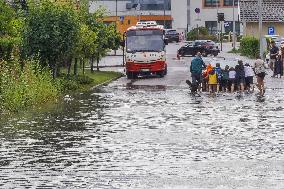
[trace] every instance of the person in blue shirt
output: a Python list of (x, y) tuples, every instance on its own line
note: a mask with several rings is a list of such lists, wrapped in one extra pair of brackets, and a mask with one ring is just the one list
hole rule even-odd
[(202, 70), (207, 67), (202, 59), (201, 54), (199, 51), (196, 56), (191, 62), (190, 69), (192, 80), (192, 92), (196, 92), (201, 82)]
[(217, 94), (219, 92), (221, 84), (222, 76), (222, 70), (220, 66), (220, 63), (216, 63), (215, 72), (217, 75)]

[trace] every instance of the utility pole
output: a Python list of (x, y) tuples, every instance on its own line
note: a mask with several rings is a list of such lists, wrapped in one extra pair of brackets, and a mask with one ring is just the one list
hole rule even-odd
[(259, 49), (260, 47), (259, 51), (260, 49), (259, 53), (261, 54), (259, 54), (261, 59), (263, 58), (263, 50), (262, 35), (262, 11), (263, 13), (262, 4), (262, 0), (258, 0), (259, 10)]
[(235, 19), (235, 0), (233, 0), (233, 34), (232, 38), (233, 44), (233, 49), (237, 48), (236, 47), (236, 34)]
[[(115, 22), (115, 29), (117, 33), (117, 26), (118, 22), (117, 24), (118, 20), (118, 0), (116, 0), (116, 16), (115, 20), (116, 24)], [(116, 50), (114, 51), (115, 55), (117, 55), (117, 51)]]
[(138, 16), (139, 20), (138, 18), (139, 23), (141, 20), (141, 7), (140, 0), (138, 0), (139, 13), (138, 11), (139, 17)]
[(164, 25), (163, 23), (164, 27), (165, 29), (166, 27), (166, 17), (165, 19), (166, 15), (166, 7), (165, 3), (166, 5), (166, 0), (164, 0), (164, 6), (163, 4), (164, 14)]
[(218, 41), (220, 42), (219, 28), (219, 22), (218, 18), (219, 10), (218, 2), (219, 0), (216, 1), (217, 15), (217, 33)]

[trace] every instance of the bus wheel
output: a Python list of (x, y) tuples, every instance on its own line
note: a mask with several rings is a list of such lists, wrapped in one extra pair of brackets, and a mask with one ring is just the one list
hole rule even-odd
[(167, 70), (168, 72), (167, 67), (167, 65), (164, 71), (164, 75), (167, 75)]
[(134, 79), (134, 76), (133, 78), (134, 74), (133, 72), (127, 72), (126, 75), (127, 75), (127, 79)]
[(164, 77), (165, 73), (165, 71), (161, 71), (157, 73), (159, 74), (158, 75), (162, 78)]

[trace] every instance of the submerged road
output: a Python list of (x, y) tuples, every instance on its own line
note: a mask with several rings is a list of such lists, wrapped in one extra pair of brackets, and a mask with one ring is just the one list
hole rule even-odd
[[(283, 79), (267, 79), (267, 90), (266, 97), (260, 101), (253, 94), (238, 98), (232, 94), (222, 94), (215, 98), (211, 98), (203, 93), (200, 98), (191, 97), (184, 81), (188, 78), (187, 63), (190, 58), (180, 61), (174, 60), (179, 44), (170, 44), (168, 50), (169, 74), (164, 78), (154, 78), (131, 80), (122, 78), (110, 84), (86, 93), (72, 95), (72, 98), (61, 102), (44, 110), (28, 112), (23, 115), (14, 117), (0, 123), (0, 188), (80, 188), (113, 189), (203, 189), (209, 188), (226, 189), (284, 189), (284, 105), (283, 98), (284, 90)], [(233, 55), (220, 54), (228, 57), (223, 64), (234, 64)], [(205, 61), (217, 62), (222, 60), (209, 58)]]

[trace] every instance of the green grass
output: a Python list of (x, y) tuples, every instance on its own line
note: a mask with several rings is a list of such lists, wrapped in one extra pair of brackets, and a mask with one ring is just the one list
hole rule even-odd
[(228, 53), (236, 53), (234, 54), (238, 53), (242, 53), (240, 51), (240, 49), (237, 49), (233, 48), (232, 50), (228, 51)]
[(62, 84), (65, 85), (61, 88), (63, 88), (63, 92), (72, 91), (78, 91), (76, 90), (84, 91), (101, 84), (112, 80), (122, 76), (122, 73), (110, 71), (94, 71), (93, 73), (89, 70), (85, 70), (85, 72), (83, 75), (83, 70), (79, 68), (78, 69), (78, 75), (76, 76), (73, 75), (74, 71), (72, 66), (70, 73), (70, 77), (68, 80), (67, 75), (67, 70), (66, 68), (62, 68), (61, 73), (61, 75), (59, 79)]
[(85, 75), (93, 79), (94, 79), (94, 84), (96, 85), (100, 84), (109, 80), (111, 80), (118, 77), (122, 75), (122, 74), (117, 72), (101, 71), (96, 71), (93, 73), (89, 72), (85, 73)]

